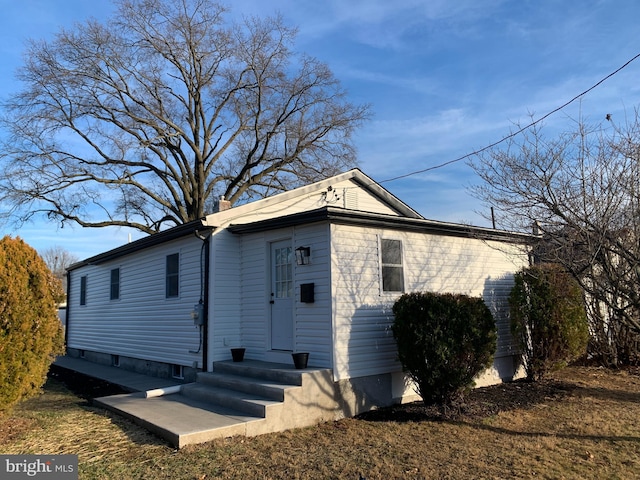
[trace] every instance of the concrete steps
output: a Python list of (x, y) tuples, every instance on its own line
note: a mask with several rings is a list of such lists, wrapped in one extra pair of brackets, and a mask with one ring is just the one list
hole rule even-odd
[(138, 392), (131, 394), (118, 395), (94, 399), (94, 403), (117, 413), (129, 419), (164, 439), (176, 447), (180, 448), (190, 444), (203, 443), (218, 438), (245, 434), (247, 424), (253, 422), (264, 422), (264, 418), (250, 415), (240, 411), (200, 401), (178, 394), (174, 394), (150, 398), (145, 398), (144, 393)]
[(283, 364), (257, 361), (247, 360), (243, 362), (230, 362), (226, 361), (214, 363), (214, 372), (206, 373), (200, 373), (199, 376), (205, 377), (209, 377), (220, 374), (233, 374), (241, 376), (245, 378), (252, 378), (267, 381), (271, 380), (277, 383), (299, 386), (302, 386), (304, 376), (310, 373), (318, 371), (322, 369), (309, 368), (302, 370), (296, 370), (291, 366)]
[(184, 385), (181, 390), (180, 395), (203, 402), (236, 409), (249, 415), (265, 418), (269, 409), (280, 407), (283, 403), (282, 401), (272, 400), (262, 396), (224, 388), (209, 386), (198, 383)]
[(241, 392), (260, 396), (280, 402), (284, 401), (288, 389), (295, 388), (299, 388), (299, 386), (248, 377), (244, 377), (240, 375), (220, 373), (216, 374), (204, 373), (198, 374), (198, 382), (203, 385)]
[(305, 426), (336, 418), (336, 404), (331, 370), (325, 369), (294, 370), (293, 366), (247, 360), (243, 362), (216, 362), (212, 373), (199, 373), (195, 383), (182, 385), (178, 393), (151, 398), (147, 398), (141, 393), (103, 397), (95, 400), (99, 405), (122, 414), (164, 438), (179, 448), (186, 445), (234, 435), (244, 435), (251, 436)]

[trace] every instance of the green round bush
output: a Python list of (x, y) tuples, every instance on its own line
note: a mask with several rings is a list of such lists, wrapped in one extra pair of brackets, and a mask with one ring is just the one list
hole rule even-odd
[(56, 355), (63, 353), (63, 338), (62, 327), (57, 314), (57, 304), (62, 298), (62, 286), (49, 270), (37, 252), (21, 240), (6, 236), (0, 240), (0, 413), (4, 412), (21, 399), (37, 393), (45, 381), (48, 370)]
[(398, 356), (404, 370), (417, 384), (418, 393), (426, 404), (446, 405), (468, 392), (474, 385), (474, 378), (480, 373), (491, 366), (496, 349), (497, 334), (495, 322), (489, 309), (481, 299), (459, 294), (425, 292), (405, 294), (398, 299), (392, 308), (395, 317), (392, 329), (398, 348)]

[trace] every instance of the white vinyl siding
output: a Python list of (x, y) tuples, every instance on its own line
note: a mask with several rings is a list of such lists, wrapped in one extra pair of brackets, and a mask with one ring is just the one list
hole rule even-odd
[(390, 327), (393, 321), (392, 306), (401, 293), (380, 291), (379, 238), (394, 238), (402, 241), (403, 248), (411, 252), (411, 261), (404, 261), (405, 292), (428, 291), (462, 293), (474, 296), (482, 296), (496, 318), (499, 335), (497, 357), (512, 354), (516, 351), (509, 331), (507, 297), (512, 284), (512, 273), (528, 263), (526, 254), (519, 255), (518, 247), (475, 239), (439, 235), (339, 225), (331, 225), (333, 303), (335, 363), (334, 374), (338, 379), (399, 371), (400, 367), (396, 359), (396, 347)]
[[(70, 272), (70, 296), (72, 300), (80, 295), (80, 277), (87, 275), (87, 303), (85, 307), (72, 309), (68, 327), (68, 337), (69, 347), (89, 351), (94, 351), (173, 364), (191, 366), (195, 360), (201, 363), (201, 354), (193, 354), (188, 351), (199, 349), (199, 331), (193, 324), (190, 314), (194, 304), (198, 303), (200, 291), (200, 249), (203, 242), (193, 236), (144, 250), (117, 259), (120, 270), (120, 283), (127, 286), (120, 291), (120, 301), (114, 302), (109, 300), (111, 274), (114, 264), (110, 262), (96, 265), (88, 265)], [(165, 299), (166, 281), (166, 255), (180, 252), (180, 297)]]
[[(307, 265), (293, 265), (294, 323), (294, 350), (310, 352), (309, 365), (330, 368), (332, 359), (331, 336), (331, 303), (328, 232), (328, 224), (321, 223), (269, 232), (242, 235), (241, 246), (240, 279), (242, 300), (241, 305), (241, 346), (247, 348), (246, 358), (265, 359), (269, 348), (268, 341), (270, 314), (270, 267), (269, 252), (271, 242), (290, 238), (294, 249), (301, 245), (311, 247), (311, 262)], [(314, 303), (304, 303), (300, 302), (300, 287), (301, 283), (314, 283)], [(217, 357), (229, 358), (228, 346), (213, 354)]]
[(241, 325), (240, 319), (241, 305), (241, 294), (240, 273), (242, 263), (240, 259), (240, 246), (243, 238), (226, 231), (218, 231), (211, 238), (210, 263), (209, 304), (209, 349), (208, 358), (210, 362), (215, 361), (226, 360), (230, 358), (230, 348), (245, 347), (240, 337)]
[[(295, 293), (294, 314), (296, 328), (294, 340), (296, 351), (310, 352), (309, 364), (313, 366), (332, 368), (331, 321), (330, 253), (329, 241), (329, 226), (326, 222), (304, 226), (296, 227), (294, 231), (294, 248), (301, 246), (309, 246), (311, 250), (311, 262), (307, 265), (295, 266)], [(314, 283), (314, 303), (304, 303), (300, 301), (300, 284)]]
[(268, 346), (267, 342), (269, 329), (268, 325), (269, 317), (269, 287), (268, 260), (269, 256), (268, 243), (263, 233), (242, 236), (241, 247), (240, 279), (242, 301), (240, 306), (241, 328), (241, 345), (247, 348), (247, 357), (263, 360)]

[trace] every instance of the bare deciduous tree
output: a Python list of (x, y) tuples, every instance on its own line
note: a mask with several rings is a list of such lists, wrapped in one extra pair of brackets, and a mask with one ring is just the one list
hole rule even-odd
[(535, 128), (510, 141), (506, 147), (482, 154), (474, 163), (474, 168), (484, 182), (475, 189), (475, 194), (487, 205), (495, 207), (497, 221), (502, 228), (528, 231), (535, 225), (543, 237), (537, 251), (545, 260), (561, 264), (577, 279), (587, 295), (591, 326), (592, 340), (609, 362), (616, 363), (630, 360), (621, 358), (627, 340), (635, 342), (640, 331), (640, 172), (640, 122), (637, 112), (635, 119), (621, 126), (609, 121), (591, 127), (579, 120), (574, 130), (551, 139), (545, 138), (541, 129)]
[(118, 0), (116, 15), (104, 24), (92, 20), (59, 32), (53, 41), (30, 41), (19, 76), (25, 88), (7, 101), (2, 121), (10, 134), (1, 147), (0, 201), (11, 208), (12, 217), (24, 221), (40, 213), (62, 223), (69, 221), (88, 227), (128, 226), (151, 234), (165, 225), (179, 224), (205, 216), (205, 204), (221, 194), (233, 203), (282, 191), (332, 175), (356, 164), (351, 134), (369, 115), (369, 106), (350, 104), (342, 87), (325, 63), (291, 51), (296, 31), (286, 26), (281, 17), (248, 18), (238, 25), (228, 23), (222, 6), (210, 0)]
[(61, 281), (66, 293), (66, 268), (80, 260), (77, 256), (60, 246), (56, 245), (48, 248), (39, 253), (47, 266), (55, 276), (57, 278)]

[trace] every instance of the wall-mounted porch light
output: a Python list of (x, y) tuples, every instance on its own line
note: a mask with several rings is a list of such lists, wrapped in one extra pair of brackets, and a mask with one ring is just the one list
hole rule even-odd
[(295, 249), (296, 260), (296, 264), (299, 265), (308, 265), (310, 262), (310, 247), (299, 247)]

